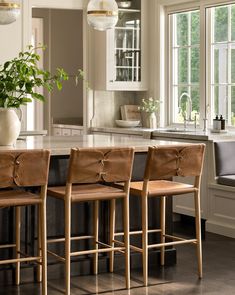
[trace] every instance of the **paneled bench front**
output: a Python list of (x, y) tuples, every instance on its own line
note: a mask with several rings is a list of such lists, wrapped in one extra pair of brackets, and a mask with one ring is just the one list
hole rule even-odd
[(209, 183), (209, 213), (208, 220), (206, 224), (206, 227), (208, 231), (216, 233), (221, 234), (235, 238), (235, 141), (220, 141), (214, 143), (215, 176), (215, 183)]

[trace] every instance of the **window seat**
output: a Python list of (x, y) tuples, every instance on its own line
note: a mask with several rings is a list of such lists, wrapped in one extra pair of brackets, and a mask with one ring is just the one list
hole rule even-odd
[(225, 175), (223, 176), (219, 176), (217, 180), (218, 184), (224, 185), (227, 186), (231, 186), (235, 187), (235, 175)]
[(223, 185), (231, 186), (235, 186), (235, 152), (234, 154), (235, 148), (235, 141), (228, 141), (224, 142), (215, 142), (215, 155), (216, 169), (217, 183)]
[(235, 141), (228, 141), (224, 142), (220, 141), (214, 143), (214, 156), (216, 167), (215, 175), (216, 183), (209, 183), (209, 207), (208, 218), (206, 224), (206, 231), (212, 232), (217, 234), (224, 235), (230, 237), (235, 238), (235, 151)]

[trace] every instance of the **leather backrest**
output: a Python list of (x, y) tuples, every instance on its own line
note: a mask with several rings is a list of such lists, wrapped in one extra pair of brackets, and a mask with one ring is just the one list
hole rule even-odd
[(33, 150), (31, 151), (18, 151), (0, 152), (0, 188), (12, 187), (17, 186), (39, 186), (47, 184), (49, 167), (50, 152), (47, 150)]
[(227, 141), (225, 142), (215, 142), (214, 145), (215, 156), (216, 168), (216, 175), (219, 176), (227, 175), (231, 175), (235, 174), (235, 141)]
[(126, 181), (130, 180), (132, 169), (134, 153), (134, 148), (126, 148), (86, 149), (82, 149), (71, 149), (69, 168), (68, 176), (67, 181), (70, 183), (95, 183), (100, 181), (111, 182)]
[(150, 147), (148, 152), (148, 156), (146, 166), (145, 175), (145, 179), (151, 179), (149, 180), (158, 179), (166, 179), (170, 178), (174, 176), (198, 176), (201, 174), (204, 156), (205, 144), (196, 144), (194, 145), (186, 145), (166, 146), (162, 146)]

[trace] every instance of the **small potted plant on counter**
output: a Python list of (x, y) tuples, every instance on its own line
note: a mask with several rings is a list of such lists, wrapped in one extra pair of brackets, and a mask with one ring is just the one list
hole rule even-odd
[(143, 126), (148, 128), (155, 129), (157, 128), (157, 123), (156, 112), (158, 111), (160, 103), (160, 101), (151, 97), (147, 99), (144, 98), (143, 97), (141, 106), (139, 108), (143, 113)]
[[(46, 98), (42, 94), (37, 92), (39, 87), (45, 87), (50, 93), (55, 87), (60, 91), (62, 88), (62, 82), (69, 79), (68, 74), (61, 68), (56, 68), (56, 73), (52, 75), (49, 71), (38, 68), (37, 63), (40, 59), (39, 55), (35, 53), (35, 48), (28, 46), (28, 49), (24, 52), (20, 52), (18, 56), (11, 60), (7, 61), (2, 65), (0, 65), (0, 145), (10, 145), (14, 144), (20, 132), (21, 124), (20, 120), (14, 110), (20, 110), (21, 106), (31, 102), (34, 98), (43, 102)], [(79, 70), (76, 79), (83, 74), (81, 70)], [(42, 45), (40, 48), (45, 49)]]

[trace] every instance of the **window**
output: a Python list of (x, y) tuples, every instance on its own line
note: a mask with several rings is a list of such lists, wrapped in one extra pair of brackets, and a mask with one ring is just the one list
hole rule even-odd
[[(169, 88), (169, 102), (170, 106), (169, 123), (172, 124), (183, 123), (186, 118), (189, 121), (194, 119), (196, 113), (200, 113), (201, 123), (203, 118), (208, 118), (211, 124), (216, 115), (222, 115), (226, 120), (226, 126), (235, 127), (235, 4), (225, 4), (217, 6), (212, 6), (214, 1), (207, 0), (208, 6), (200, 5), (200, 8), (183, 11), (181, 5), (180, 12), (169, 10), (168, 22), (169, 26), (169, 81), (167, 81)], [(200, 22), (200, 14), (206, 15), (206, 21)], [(201, 64), (200, 70), (200, 60), (205, 60), (205, 64)], [(203, 32), (203, 37), (200, 39), (200, 32)], [(207, 117), (210, 113), (210, 118)]]
[(210, 8), (208, 10), (210, 34), (209, 39), (210, 40), (209, 49), (210, 58), (209, 65), (209, 96), (211, 99), (211, 104), (212, 116), (221, 115), (227, 120), (227, 126), (235, 126), (235, 5), (227, 5), (225, 6), (221, 6)]
[(169, 17), (170, 29), (170, 54), (171, 60), (170, 65), (171, 81), (170, 86), (171, 110), (170, 123), (181, 123), (186, 119), (191, 122), (194, 117), (194, 114), (199, 112), (199, 94), (200, 90), (199, 86), (200, 60), (200, 15), (198, 10), (192, 10), (194, 11), (183, 12), (171, 14)]

